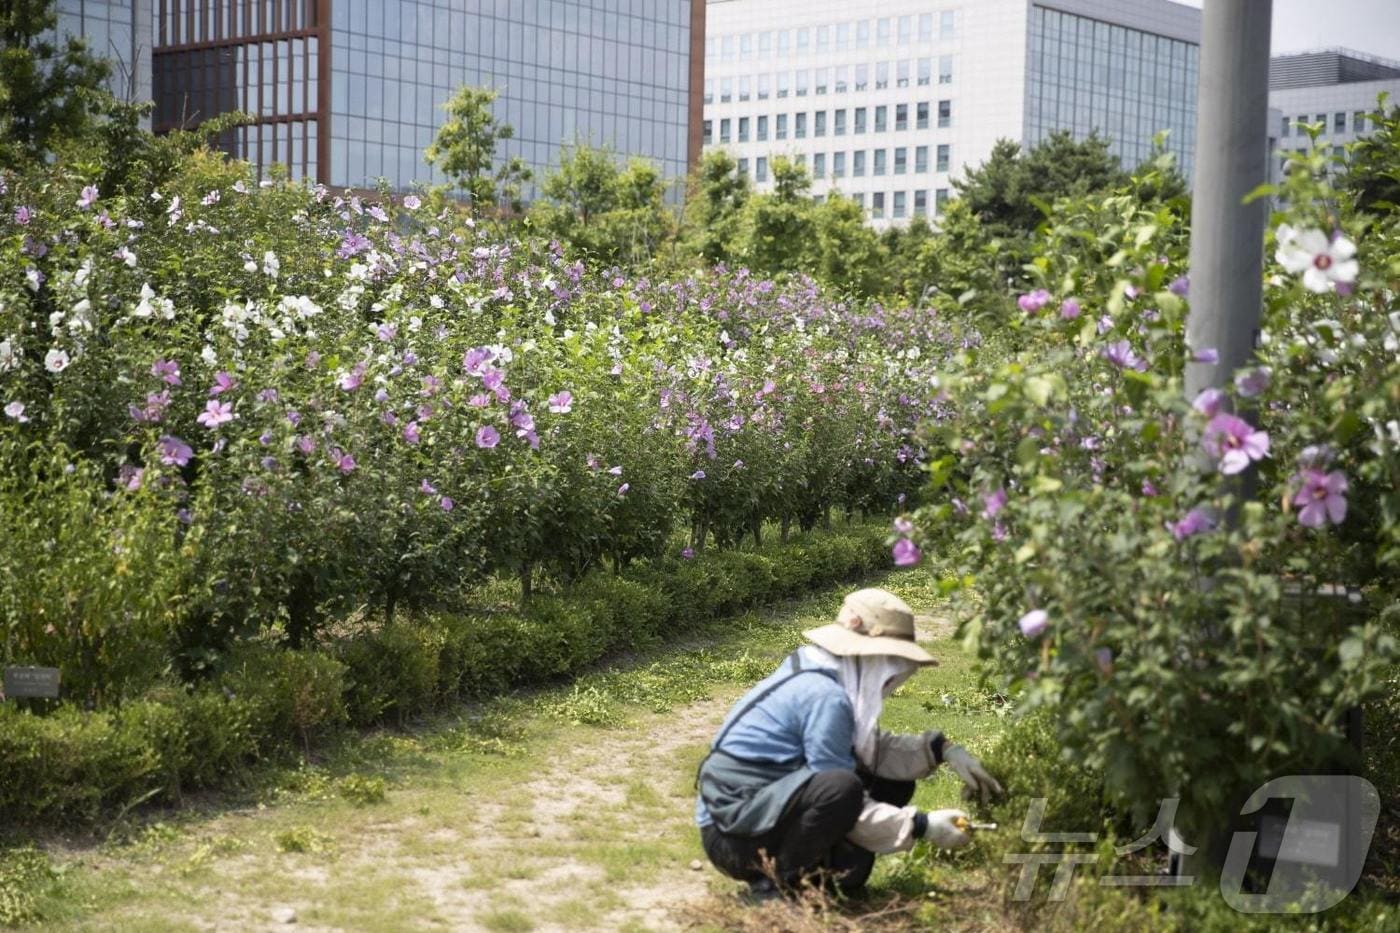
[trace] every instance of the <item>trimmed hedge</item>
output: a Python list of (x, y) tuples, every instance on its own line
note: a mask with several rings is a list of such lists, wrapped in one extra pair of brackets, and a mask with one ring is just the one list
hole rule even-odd
[(853, 579), (889, 565), (883, 527), (865, 526), (806, 536), (751, 552), (728, 550), (638, 568), (624, 576), (594, 574), (563, 595), (537, 595), (524, 610), (399, 621), (300, 652), (267, 645), (247, 646), (223, 675), (194, 688), (166, 685), (116, 709), (88, 712), (66, 703), (47, 715), (36, 715), (11, 703), (0, 704), (0, 826), (41, 821), (90, 822), (148, 800), (177, 801), (184, 790), (227, 786), (256, 761), (300, 750), (342, 727), (404, 722), (462, 699), (485, 696), (570, 675), (620, 649), (654, 643), (717, 618), (843, 580)]

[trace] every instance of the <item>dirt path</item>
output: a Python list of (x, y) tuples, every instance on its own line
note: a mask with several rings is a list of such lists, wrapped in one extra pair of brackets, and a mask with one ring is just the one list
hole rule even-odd
[[(617, 666), (567, 687), (482, 710), (464, 710), (408, 733), (389, 732), (358, 737), (320, 763), (279, 775), (273, 789), (254, 795), (261, 802), (236, 810), (223, 798), (143, 826), (118, 843), (50, 847), (64, 867), (63, 897), (47, 928), (82, 930), (485, 930), (489, 931), (668, 930), (682, 929), (686, 906), (733, 887), (705, 862), (693, 824), (694, 770), (730, 704), (800, 640), (801, 629), (827, 621), (840, 596), (835, 590), (732, 623), (721, 642), (673, 649), (649, 663)], [(921, 633), (942, 644), (946, 665), (928, 678), (926, 692), (899, 702), (910, 729), (926, 728), (928, 702), (966, 679), (964, 665), (935, 619), (920, 619)], [(891, 577), (911, 601), (928, 590), (917, 576)]]

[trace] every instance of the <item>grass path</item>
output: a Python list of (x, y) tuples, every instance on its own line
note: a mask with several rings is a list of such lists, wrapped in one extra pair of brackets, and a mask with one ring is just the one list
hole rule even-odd
[[(246, 802), (200, 801), (159, 822), (144, 822), (101, 844), (51, 841), (48, 847), (63, 869), (62, 881), (43, 908), (53, 930), (244, 930), (294, 927), (309, 930), (482, 930), (675, 929), (688, 907), (734, 889), (704, 862), (692, 821), (694, 769), (729, 704), (800, 640), (800, 630), (832, 619), (843, 589), (834, 590), (718, 626), (694, 642), (591, 674), (567, 687), (444, 716), (407, 733), (387, 732), (355, 737), (317, 764), (279, 773)], [(937, 726), (978, 752), (991, 742), (1001, 722), (978, 702), (970, 661), (947, 635), (926, 573), (892, 573), (880, 581), (936, 620), (922, 634), (942, 665), (919, 675), (887, 706), (886, 728), (911, 731)], [(952, 805), (959, 785), (941, 773), (922, 784), (915, 802), (922, 806)], [(899, 857), (881, 859), (881, 878), (899, 874)]]

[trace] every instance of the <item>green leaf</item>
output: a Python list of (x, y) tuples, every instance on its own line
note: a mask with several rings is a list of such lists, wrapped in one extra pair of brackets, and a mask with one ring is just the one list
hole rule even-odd
[(1032, 376), (1025, 381), (1023, 388), (1026, 396), (1034, 403), (1043, 407), (1047, 405), (1054, 393), (1055, 385), (1051, 380), (1041, 376)]
[(1040, 442), (1036, 439), (1031, 437), (1024, 437), (1017, 445), (1015, 454), (1018, 465), (1026, 469), (1030, 469), (1035, 465), (1039, 457)]

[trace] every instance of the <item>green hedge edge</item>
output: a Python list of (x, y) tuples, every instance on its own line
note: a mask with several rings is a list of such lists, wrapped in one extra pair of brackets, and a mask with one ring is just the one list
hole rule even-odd
[(535, 596), (524, 610), (423, 618), (384, 625), (304, 651), (264, 645), (243, 648), (225, 674), (197, 686), (168, 685), (115, 709), (88, 711), (67, 703), (42, 716), (11, 703), (0, 703), (0, 826), (18, 828), (30, 824), (89, 824), (121, 814), (140, 804), (178, 802), (185, 791), (233, 786), (253, 763), (309, 748), (343, 728), (403, 723), (455, 703), (566, 678), (619, 650), (660, 643), (724, 617), (889, 567), (885, 526), (856, 525), (745, 551), (725, 550), (638, 568), (621, 576), (593, 574), (564, 595)]

